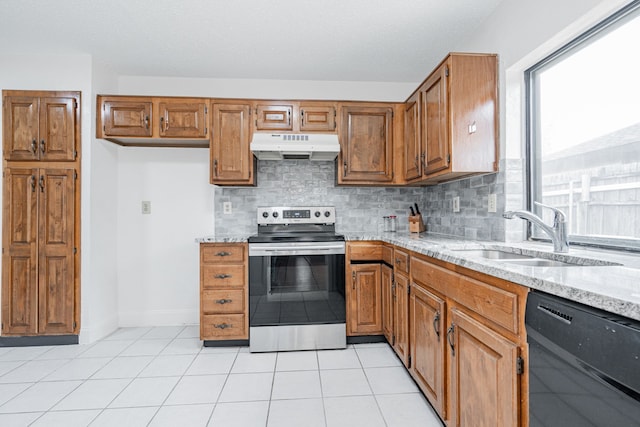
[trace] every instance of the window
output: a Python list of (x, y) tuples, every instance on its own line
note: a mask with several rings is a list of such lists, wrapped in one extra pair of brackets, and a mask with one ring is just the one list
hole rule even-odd
[[(640, 36), (640, 1), (635, 1), (622, 10), (526, 71), (527, 105), (528, 208), (532, 209), (548, 223), (552, 222), (551, 211), (533, 205), (534, 200), (564, 210), (569, 223), (570, 242), (640, 250), (640, 57), (637, 53)], [(538, 227), (529, 227), (529, 237), (533, 239), (549, 239)]]

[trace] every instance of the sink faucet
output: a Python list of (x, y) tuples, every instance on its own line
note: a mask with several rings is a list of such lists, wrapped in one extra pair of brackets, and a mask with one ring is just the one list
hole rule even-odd
[(507, 219), (513, 219), (515, 216), (526, 220), (538, 226), (550, 236), (554, 246), (554, 252), (565, 253), (569, 251), (569, 247), (567, 231), (567, 223), (565, 214), (561, 210), (538, 202), (534, 202), (536, 205), (551, 209), (554, 213), (554, 221), (552, 227), (544, 223), (544, 221), (538, 216), (531, 212), (522, 210), (509, 211), (503, 212), (503, 217)]

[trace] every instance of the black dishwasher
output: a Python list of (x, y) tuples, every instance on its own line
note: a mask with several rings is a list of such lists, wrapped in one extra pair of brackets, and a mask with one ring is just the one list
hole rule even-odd
[(533, 291), (528, 296), (526, 312), (527, 339), (529, 346), (529, 410), (531, 427), (563, 427), (616, 426), (625, 427), (640, 426), (640, 322), (626, 318), (541, 292)]

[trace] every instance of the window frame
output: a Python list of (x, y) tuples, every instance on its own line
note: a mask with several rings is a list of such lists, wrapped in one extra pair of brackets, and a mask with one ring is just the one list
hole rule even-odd
[[(539, 112), (539, 106), (536, 102), (539, 98), (539, 87), (536, 83), (536, 72), (562, 61), (563, 59), (617, 28), (629, 20), (640, 18), (640, 0), (635, 0), (630, 3), (573, 39), (524, 71), (525, 97), (525, 189), (525, 207), (528, 211), (539, 213), (541, 208), (535, 206), (534, 201), (541, 200), (541, 191), (540, 166), (541, 148), (538, 144), (536, 116)], [(573, 245), (591, 246), (601, 248), (640, 252), (640, 239), (628, 238), (609, 238), (578, 235), (569, 235), (569, 242)], [(535, 236), (532, 222), (526, 221), (526, 240), (551, 242), (550, 238)]]

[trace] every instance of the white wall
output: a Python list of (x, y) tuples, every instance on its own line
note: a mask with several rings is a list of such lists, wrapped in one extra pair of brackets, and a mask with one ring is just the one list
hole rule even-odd
[[(199, 247), (195, 242), (195, 238), (213, 234), (213, 186), (209, 184), (209, 149), (179, 148), (130, 148), (118, 148), (118, 229), (117, 236), (118, 306), (120, 326), (171, 325), (198, 323), (199, 297)], [(141, 212), (142, 200), (151, 202), (151, 214), (145, 216)]]
[(86, 139), (91, 141), (90, 150), (83, 151), (83, 169), (89, 173), (83, 173), (83, 201), (88, 208), (89, 223), (83, 222), (82, 250), (83, 270), (87, 270), (82, 283), (82, 315), (83, 324), (81, 335), (81, 342), (90, 342), (99, 339), (115, 330), (119, 325), (117, 301), (117, 217), (118, 195), (117, 181), (118, 171), (118, 153), (117, 146), (109, 142), (95, 138), (96, 133), (95, 128), (96, 94), (116, 90), (118, 78), (103, 64), (92, 63), (92, 89), (90, 109), (84, 111), (91, 120), (91, 132)]

